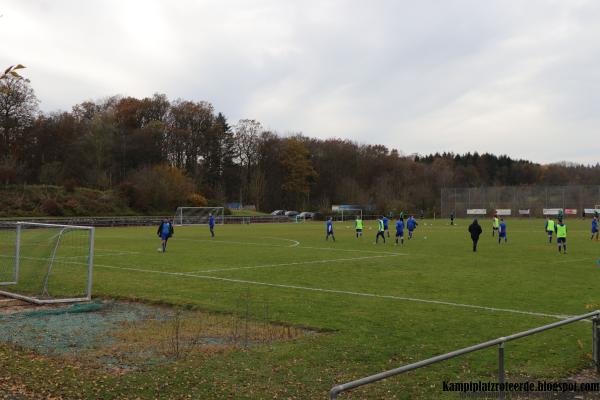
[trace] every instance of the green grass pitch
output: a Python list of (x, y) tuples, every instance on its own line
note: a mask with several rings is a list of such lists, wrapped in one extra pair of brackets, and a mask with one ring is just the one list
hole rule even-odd
[[(599, 272), (600, 243), (590, 240), (590, 220), (568, 220), (568, 255), (558, 254), (555, 242), (548, 244), (543, 220), (507, 219), (508, 243), (499, 244), (491, 235), (491, 220), (480, 220), (484, 230), (477, 253), (472, 253), (466, 220), (457, 220), (454, 227), (445, 220), (422, 220), (413, 238), (400, 247), (393, 244), (393, 229), (387, 244), (374, 244), (376, 222), (367, 220), (363, 238), (355, 239), (352, 223), (335, 222), (336, 243), (325, 241), (324, 223), (225, 225), (216, 227), (216, 239), (210, 239), (207, 226), (177, 227), (165, 254), (156, 251), (160, 246), (155, 227), (97, 228), (95, 244), (94, 295), (166, 303), (225, 313), (248, 313), (262, 319), (266, 309), (273, 321), (314, 328), (322, 332), (286, 342), (189, 359), (116, 376), (85, 368), (65, 367), (54, 377), (62, 383), (53, 387), (41, 366), (53, 365), (53, 359), (33, 360), (19, 352), (0, 346), (0, 377), (19, 373), (22, 385), (67, 397), (74, 393), (86, 398), (154, 398), (284, 398), (307, 399), (326, 398), (328, 390), (336, 384), (505, 335), (557, 321), (561, 316), (580, 314), (600, 308)], [(591, 323), (583, 322), (506, 344), (506, 366), (508, 380), (563, 378), (591, 364)], [(339, 398), (457, 398), (456, 394), (442, 393), (442, 381), (496, 380), (497, 358), (496, 349), (489, 349), (400, 376), (344, 394)]]

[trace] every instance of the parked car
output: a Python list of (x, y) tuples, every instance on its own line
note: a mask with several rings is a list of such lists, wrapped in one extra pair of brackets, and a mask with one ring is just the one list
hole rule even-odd
[(294, 217), (299, 214), (297, 211), (287, 211), (283, 214), (286, 216), (290, 217)]
[(285, 215), (286, 211), (287, 210), (276, 210), (271, 213), (272, 216), (281, 216)]
[(312, 212), (304, 211), (297, 215), (298, 218), (305, 219), (312, 219), (314, 215), (314, 213)]

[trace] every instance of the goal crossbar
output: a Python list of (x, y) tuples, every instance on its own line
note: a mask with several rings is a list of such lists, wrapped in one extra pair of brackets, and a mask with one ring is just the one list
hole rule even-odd
[(224, 224), (224, 207), (178, 207), (175, 213), (173, 220), (174, 225), (178, 226), (191, 225), (207, 225), (209, 222), (209, 214), (214, 215), (215, 223), (220, 225)]
[(342, 208), (340, 209), (341, 217), (342, 221), (345, 221), (345, 217), (349, 216), (354, 217), (359, 215), (362, 220), (363, 214), (363, 210), (359, 208)]

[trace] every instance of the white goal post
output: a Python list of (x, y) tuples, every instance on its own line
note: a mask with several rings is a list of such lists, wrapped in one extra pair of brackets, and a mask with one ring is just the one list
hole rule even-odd
[(212, 214), (215, 219), (215, 224), (224, 224), (224, 207), (177, 207), (173, 221), (174, 225), (178, 226), (187, 225), (207, 225), (209, 222), (209, 215)]
[(36, 223), (32, 222), (18, 222), (4, 227), (0, 232), (0, 291), (0, 295), (37, 304), (65, 303), (91, 301), (95, 227)]

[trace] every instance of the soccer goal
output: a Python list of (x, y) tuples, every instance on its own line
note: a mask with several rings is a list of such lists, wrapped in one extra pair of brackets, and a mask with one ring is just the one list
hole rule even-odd
[(211, 213), (215, 219), (215, 224), (224, 224), (224, 207), (178, 207), (175, 214), (174, 220), (174, 224), (178, 226), (187, 225), (207, 225), (209, 222), (209, 217)]
[(4, 225), (0, 231), (0, 295), (39, 304), (78, 302), (91, 300), (94, 245), (94, 227), (48, 224), (25, 222), (19, 222), (11, 225)]
[(359, 216), (361, 220), (363, 215), (362, 209), (354, 208), (342, 208), (341, 210), (340, 208), (341, 216), (341, 221), (355, 220), (357, 216)]

